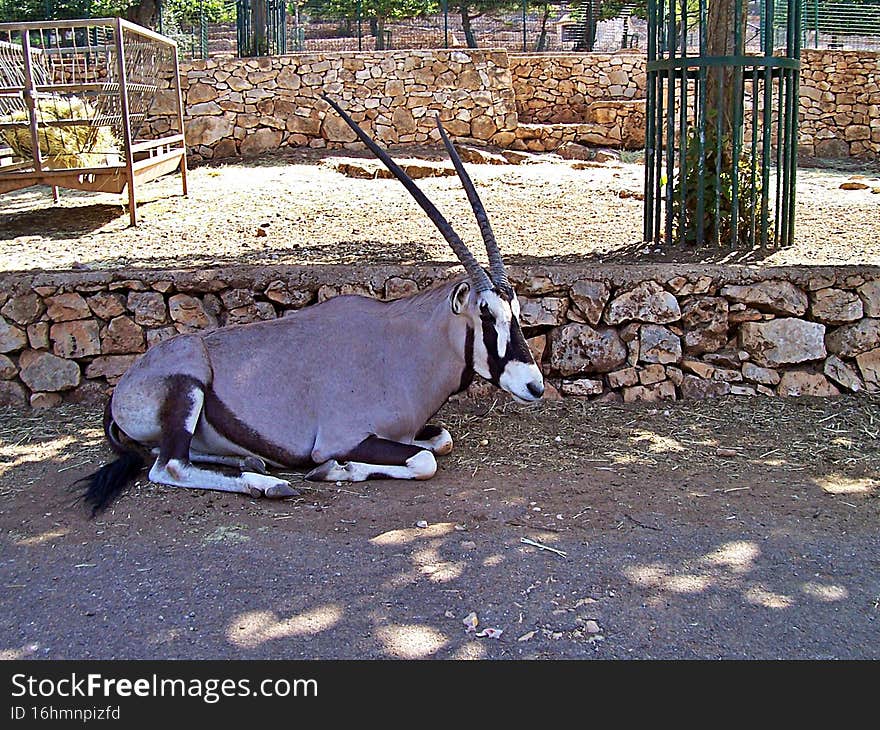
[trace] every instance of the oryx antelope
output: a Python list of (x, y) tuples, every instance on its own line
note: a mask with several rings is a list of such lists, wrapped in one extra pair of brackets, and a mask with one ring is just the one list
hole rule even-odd
[[(306, 478), (327, 481), (358, 481), (374, 478), (429, 479), (436, 471), (435, 456), (451, 452), (453, 442), (447, 430), (427, 423), (451, 395), (467, 388), (475, 372), (522, 401), (536, 401), (544, 392), (543, 377), (531, 354), (518, 321), (519, 306), (482, 203), (438, 117), (438, 129), (476, 215), (488, 255), (488, 274), (443, 216), (399, 166), (332, 100), (325, 98), (370, 149), (405, 186), (451, 246), (468, 276), (395, 301), (383, 302), (360, 296), (339, 296), (276, 320), (224, 327), (206, 333), (177, 335), (150, 348), (120, 379), (105, 410), (104, 433), (119, 458), (86, 479), (85, 500), (96, 512), (106, 506), (144, 464), (139, 447), (152, 448), (156, 458), (148, 474), (152, 481), (166, 485), (278, 497), (297, 493), (287, 481), (265, 474), (265, 466), (283, 467), (314, 466)], [(239, 476), (201, 467), (200, 463), (236, 467)]]

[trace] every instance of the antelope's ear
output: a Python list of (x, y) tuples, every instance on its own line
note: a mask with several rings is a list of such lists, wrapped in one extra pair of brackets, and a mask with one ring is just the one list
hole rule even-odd
[(459, 315), (465, 309), (470, 292), (470, 284), (466, 281), (462, 281), (453, 288), (450, 297), (450, 305), (454, 314)]

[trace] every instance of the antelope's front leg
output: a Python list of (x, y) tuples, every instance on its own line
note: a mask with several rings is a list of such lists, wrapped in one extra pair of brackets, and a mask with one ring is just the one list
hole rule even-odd
[(430, 450), (433, 454), (440, 456), (449, 454), (453, 448), (453, 440), (448, 430), (439, 426), (428, 424), (417, 434), (414, 440), (414, 445), (424, 449)]
[(436, 472), (437, 465), (433, 453), (429, 450), (418, 445), (401, 443), (370, 436), (362, 442), (341, 461), (331, 459), (322, 463), (306, 475), (307, 479), (313, 481), (349, 481), (356, 482), (371, 479), (414, 479), (421, 480), (430, 479)]

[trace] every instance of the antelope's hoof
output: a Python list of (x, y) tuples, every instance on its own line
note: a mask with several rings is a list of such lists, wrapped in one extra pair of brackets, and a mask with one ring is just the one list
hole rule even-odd
[(264, 475), (268, 473), (265, 461), (262, 458), (254, 456), (248, 456), (242, 461), (243, 470), (260, 473)]
[(335, 460), (331, 459), (314, 468), (307, 474), (305, 478), (310, 481), (336, 481), (347, 478), (344, 466)]
[(293, 496), (299, 493), (288, 483), (284, 480), (275, 477), (249, 472), (243, 472), (241, 475), (245, 482), (248, 493), (253, 497), (281, 498), (287, 496)]
[(299, 496), (302, 493), (288, 484), (271, 486), (266, 489), (264, 493), (265, 497), (273, 499), (280, 499), (282, 498)]

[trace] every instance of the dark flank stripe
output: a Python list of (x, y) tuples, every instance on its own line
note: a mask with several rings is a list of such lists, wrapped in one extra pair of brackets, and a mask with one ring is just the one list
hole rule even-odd
[(207, 422), (216, 432), (229, 441), (270, 462), (286, 466), (295, 466), (302, 463), (302, 459), (297, 459), (293, 454), (284, 448), (265, 439), (259, 433), (236, 416), (219, 398), (213, 390), (207, 390), (205, 394), (204, 415)]
[(404, 444), (373, 436), (369, 436), (345, 456), (343, 460), (375, 465), (394, 466), (405, 466), (408, 459), (420, 452), (422, 448), (414, 445)]
[(166, 378), (167, 387), (166, 396), (161, 405), (159, 413), (159, 420), (161, 424), (160, 464), (164, 466), (169, 460), (189, 461), (189, 450), (193, 434), (186, 427), (186, 420), (194, 409), (194, 394), (199, 391), (204, 391), (205, 387), (201, 381), (189, 375), (176, 374)]

